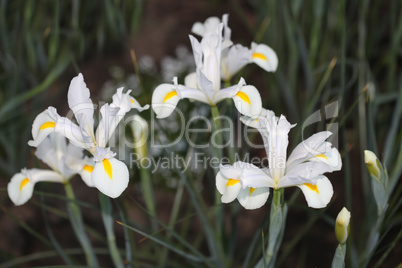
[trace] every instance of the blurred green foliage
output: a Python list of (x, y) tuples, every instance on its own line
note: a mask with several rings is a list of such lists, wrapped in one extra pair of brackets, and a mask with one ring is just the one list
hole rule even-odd
[[(133, 33), (140, 25), (143, 0), (127, 1), (106, 0), (98, 1), (82, 1), (78, 0), (68, 1), (1, 0), (0, 5), (0, 152), (0, 174), (9, 177), (26, 164), (24, 160), (28, 158), (29, 147), (25, 145), (30, 138), (30, 130), (33, 119), (44, 106), (44, 92), (57, 82), (61, 75), (81, 61), (120, 44), (124, 37), (129, 33)], [(59, 91), (50, 96), (54, 99), (62, 92)], [(46, 94), (46, 104), (49, 98)]]

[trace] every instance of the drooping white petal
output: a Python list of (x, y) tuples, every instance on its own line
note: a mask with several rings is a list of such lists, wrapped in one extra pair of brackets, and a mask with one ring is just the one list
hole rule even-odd
[(84, 135), (90, 137), (94, 137), (94, 128), (93, 130), (94, 122), (93, 116), (94, 110), (94, 106), (90, 97), (90, 92), (85, 83), (81, 73), (72, 79), (68, 92), (68, 104), (70, 108), (73, 112), (82, 131)]
[(322, 131), (314, 134), (297, 145), (288, 158), (287, 165), (289, 167), (294, 164), (300, 163), (305, 161), (317, 155), (324, 154), (331, 150), (331, 143), (325, 143), (325, 140), (333, 134), (329, 131)]
[(220, 165), (220, 172), (222, 176), (226, 179), (234, 179), (238, 180), (240, 178), (242, 171), (243, 164), (244, 165), (248, 164), (247, 163), (239, 161), (237, 162), (236, 162), (232, 165)]
[[(56, 150), (55, 143), (51, 141), (55, 139), (51, 139), (51, 136), (59, 135), (61, 136), (62, 135), (56, 133), (52, 133), (40, 143), (35, 152), (35, 156), (54, 170), (58, 170), (59, 166), (59, 163), (61, 156), (60, 154), (59, 156)], [(63, 139), (65, 139), (64, 136)]]
[(86, 136), (84, 137), (82, 132), (79, 126), (74, 123), (69, 119), (65, 117), (59, 117), (55, 125), (55, 131), (60, 134), (67, 138), (68, 140), (76, 146), (82, 148), (90, 150), (94, 147), (94, 145), (93, 141)]
[(41, 181), (57, 182), (62, 183), (66, 181), (59, 173), (52, 171), (48, 170), (34, 169), (22, 169), (20, 173), (15, 174), (11, 179), (7, 186), (8, 195), (12, 201), (15, 205), (21, 205), (25, 203), (32, 197), (34, 185), (38, 182)]
[(114, 158), (106, 159), (106, 158), (101, 161), (96, 163), (92, 172), (92, 181), (95, 187), (104, 194), (112, 198), (116, 198), (120, 196), (125, 189), (127, 188), (129, 180), (129, 174), (127, 166), (122, 162)]
[(314, 157), (309, 159), (309, 161), (323, 162), (324, 163), (328, 164), (331, 168), (332, 170), (330, 171), (338, 171), (340, 170), (342, 166), (342, 162), (341, 157), (338, 150), (334, 147), (329, 150), (331, 151), (318, 155), (317, 155)]
[(130, 97), (131, 107), (133, 109), (135, 109), (139, 111), (140, 112), (144, 111), (145, 110), (149, 109), (150, 105), (148, 104), (147, 104), (143, 106), (139, 105), (141, 104), (135, 99), (136, 98)]
[(269, 175), (259, 168), (252, 164), (249, 164), (243, 168), (242, 169), (242, 173), (240, 179), (241, 184), (243, 189), (247, 187), (256, 188), (267, 187), (271, 187), (271, 188), (275, 187), (276, 183), (275, 182)]
[(94, 184), (92, 180), (92, 174), (95, 164), (95, 163), (92, 158), (90, 159), (88, 159), (84, 162), (85, 164), (81, 170), (78, 173), (84, 182), (88, 187), (94, 187)]
[(32, 127), (32, 133), (33, 139), (28, 142), (29, 145), (33, 147), (37, 147), (49, 134), (55, 131), (55, 124), (59, 117), (60, 117), (57, 113), (56, 109), (54, 107), (50, 107), (44, 111), (37, 116), (34, 121)]
[(272, 72), (276, 71), (278, 64), (278, 59), (277, 55), (273, 49), (268, 46), (264, 44), (258, 44), (252, 43), (251, 48), (251, 53), (252, 61), (268, 72)]
[(245, 208), (250, 210), (253, 209), (257, 209), (263, 206), (266, 202), (269, 196), (269, 188), (244, 188), (246, 189), (241, 189), (237, 198), (240, 204)]
[(187, 87), (186, 86), (178, 85), (177, 87), (177, 91), (178, 91), (180, 96), (182, 99), (186, 98), (192, 100), (202, 102), (211, 105), (211, 102), (207, 96), (201, 90)]
[(233, 98), (234, 103), (237, 110), (242, 114), (250, 117), (254, 117), (258, 116), (261, 112), (262, 108), (262, 102), (260, 94), (257, 89), (253, 86), (247, 85), (249, 86), (243, 86), (236, 94)]
[(229, 203), (236, 199), (241, 188), (241, 185), (238, 179), (234, 178), (227, 178), (222, 175), (222, 172), (218, 172), (218, 173), (216, 177), (216, 186), (218, 190), (222, 195), (221, 199), (222, 203)]
[(309, 207), (316, 208), (323, 208), (327, 206), (333, 195), (333, 188), (331, 183), (328, 179), (328, 178), (324, 176), (320, 176), (317, 180), (315, 185), (310, 184), (306, 184), (298, 185), (298, 186), (302, 191), (304, 195)]
[(231, 47), (226, 51), (222, 53), (221, 70), (221, 76), (222, 80), (226, 81), (230, 81), (233, 76), (241, 69), (250, 62), (251, 50), (239, 44), (238, 44)]
[(232, 98), (239, 92), (246, 83), (244, 79), (242, 78), (241, 78), (238, 83), (237, 85), (234, 85), (227, 88), (222, 89), (216, 92), (214, 96), (214, 102), (215, 104), (225, 99)]
[(157, 116), (157, 118), (165, 118), (169, 116), (175, 109), (180, 98), (173, 84), (162, 84), (155, 88), (155, 89), (152, 96), (152, 107), (154, 111)]
[(25, 204), (32, 196), (35, 183), (29, 180), (26, 174), (24, 174), (24, 170), (20, 173), (18, 173), (13, 176), (7, 186), (7, 188), (8, 194), (12, 202), (17, 206)]

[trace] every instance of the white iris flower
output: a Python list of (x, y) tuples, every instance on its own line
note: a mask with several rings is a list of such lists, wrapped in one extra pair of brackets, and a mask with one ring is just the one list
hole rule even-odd
[(134, 108), (140, 111), (148, 109), (148, 105), (141, 107), (137, 101), (128, 94), (132, 91), (130, 90), (123, 94), (123, 88), (119, 88), (113, 96), (113, 102), (110, 104), (105, 104), (100, 108), (101, 118), (95, 133), (94, 128), (94, 106), (90, 97), (90, 92), (85, 83), (82, 74), (72, 79), (68, 93), (68, 104), (74, 115), (78, 124), (73, 123), (69, 118), (59, 116), (55, 108), (50, 107), (46, 110), (37, 116), (33, 124), (32, 131), (33, 140), (29, 142), (29, 145), (37, 147), (49, 133), (56, 132), (62, 134), (78, 147), (85, 149), (91, 153), (95, 162), (94, 168), (91, 174), (91, 179), (94, 186), (104, 194), (110, 197), (115, 198), (121, 195), (128, 185), (129, 177), (128, 167), (121, 161), (117, 160), (114, 156), (116, 155), (107, 145), (115, 130), (121, 120), (127, 112)]
[(64, 136), (54, 133), (45, 138), (40, 145), (36, 148), (35, 156), (49, 166), (53, 170), (35, 169), (22, 169), (20, 173), (15, 174), (11, 179), (7, 187), (9, 197), (15, 205), (21, 205), (27, 202), (32, 197), (34, 186), (37, 182), (44, 181), (63, 183), (68, 182), (75, 174), (79, 174), (83, 180), (89, 187), (93, 187), (93, 183), (90, 179), (90, 173), (94, 165), (93, 160), (83, 156), (83, 149), (77, 147), (70, 143), (68, 145)]
[(249, 202), (245, 205), (240, 202), (245, 208), (250, 209), (258, 208), (264, 205), (268, 197), (269, 192), (269, 188), (277, 189), (295, 186), (299, 187), (302, 191), (310, 208), (323, 208), (328, 204), (333, 194), (332, 184), (323, 174), (329, 172), (337, 171), (341, 169), (342, 164), (339, 152), (331, 143), (325, 140), (333, 133), (326, 131), (320, 132), (313, 135), (299, 144), (287, 158), (288, 136), (290, 129), (295, 126), (289, 123), (283, 115), (278, 118), (270, 111), (264, 110), (265, 116), (260, 116), (258, 120), (249, 120), (249, 125), (254, 125), (258, 122), (260, 126), (259, 130), (263, 137), (267, 153), (269, 165), (268, 169), (256, 171), (256, 167), (242, 162), (238, 162), (233, 165), (221, 166), (220, 171), (217, 176), (216, 181), (218, 190), (222, 195), (222, 202), (226, 202), (225, 196), (229, 194), (233, 196), (239, 195), (242, 189), (252, 189), (248, 195)]

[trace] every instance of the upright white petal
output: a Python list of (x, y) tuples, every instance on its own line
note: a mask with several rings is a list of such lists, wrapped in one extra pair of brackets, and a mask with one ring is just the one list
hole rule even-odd
[(81, 73), (72, 79), (68, 92), (68, 104), (70, 108), (73, 112), (81, 129), (85, 135), (89, 137), (94, 138), (94, 129), (93, 131), (94, 123), (93, 115), (94, 111), (94, 106), (90, 97), (90, 92), (85, 83)]
[(289, 143), (288, 138), (288, 134), (292, 126), (282, 114), (278, 120), (275, 116), (271, 116), (271, 118), (267, 118), (268, 142), (268, 146), (269, 150), (268, 154), (269, 168), (271, 173), (271, 177), (278, 183), (280, 179), (284, 176), (285, 172), (286, 164), (286, 158), (287, 154), (286, 151)]
[(112, 106), (106, 103), (100, 108), (101, 118), (99, 124), (96, 131), (96, 140), (98, 144), (98, 146), (102, 147), (106, 147), (106, 145), (113, 134), (120, 121), (122, 117), (119, 113), (120, 109), (119, 107), (110, 107)]
[(255, 209), (257, 209), (263, 206), (266, 202), (269, 196), (269, 188), (244, 188), (246, 189), (241, 189), (237, 198), (240, 204), (245, 208), (250, 210)]
[(226, 51), (222, 52), (221, 71), (221, 76), (222, 80), (226, 81), (230, 81), (233, 76), (241, 69), (250, 62), (251, 50), (246, 47), (239, 44), (232, 46)]
[(215, 32), (216, 27), (219, 27), (220, 21), (221, 20), (217, 17), (210, 17), (206, 19), (205, 23), (197, 22), (192, 26), (191, 32), (198, 35), (202, 37), (212, 34)]
[(50, 107), (44, 111), (37, 116), (34, 121), (32, 127), (32, 132), (33, 140), (31, 140), (27, 143), (31, 146), (36, 147), (51, 133), (55, 131), (55, 124), (59, 117), (60, 117), (57, 113), (56, 109), (54, 107)]
[(122, 162), (114, 158), (107, 159), (106, 158), (101, 161), (96, 163), (92, 172), (92, 181), (95, 187), (104, 194), (112, 198), (116, 198), (120, 196), (125, 189), (127, 188), (129, 180), (129, 174), (127, 166)]
[(252, 43), (251, 48), (251, 52), (252, 61), (268, 72), (272, 72), (276, 71), (278, 64), (278, 58), (274, 50), (268, 46), (264, 44), (258, 44)]
[(330, 201), (333, 195), (333, 188), (331, 183), (328, 179), (328, 178), (324, 176), (320, 176), (317, 180), (315, 185), (311, 184), (307, 184), (298, 185), (298, 186), (302, 191), (304, 195), (309, 207), (316, 208), (323, 208), (327, 206), (327, 205)]

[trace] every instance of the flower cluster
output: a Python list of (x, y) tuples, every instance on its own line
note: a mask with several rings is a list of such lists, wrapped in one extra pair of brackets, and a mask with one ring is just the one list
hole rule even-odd
[(241, 45), (234, 45), (230, 39), (231, 34), (231, 30), (228, 26), (228, 15), (224, 15), (221, 22), (218, 18), (214, 17), (207, 19), (204, 24), (200, 23), (193, 24), (192, 32), (203, 37), (199, 42), (194, 36), (190, 35), (190, 39), (193, 51), (197, 71), (186, 76), (184, 85), (178, 84), (177, 76), (173, 80), (173, 84), (161, 84), (154, 91), (152, 98), (152, 107), (158, 118), (164, 118), (169, 116), (174, 110), (179, 100), (187, 98), (208, 104), (212, 106), (227, 98), (232, 98), (238, 111), (242, 114), (249, 116), (256, 116), (261, 113), (262, 105), (261, 97), (258, 91), (254, 86), (246, 85), (245, 81), (242, 77), (237, 84), (232, 86), (221, 89), (221, 80), (229, 82), (236, 73), (247, 64), (254, 62), (266, 71), (275, 71), (278, 63), (277, 55), (271, 48), (264, 44), (258, 44), (252, 43), (251, 49), (245, 47)]
[[(36, 117), (33, 123), (32, 130), (33, 139), (27, 143), (31, 146), (37, 147), (36, 155), (55, 171), (39, 172), (35, 170), (25, 170), (14, 176), (8, 187), (9, 194), (14, 204), (20, 204), (29, 199), (32, 194), (33, 184), (39, 181), (54, 181), (65, 182), (75, 174), (80, 173), (87, 185), (95, 187), (104, 194), (113, 198), (120, 196), (127, 186), (129, 181), (129, 173), (126, 165), (115, 158), (115, 154), (107, 145), (117, 126), (127, 112), (134, 108), (140, 111), (148, 109), (148, 105), (143, 107), (130, 95), (131, 89), (123, 94), (123, 88), (119, 88), (113, 96), (113, 102), (104, 104), (100, 109), (101, 118), (95, 132), (94, 129), (94, 105), (90, 97), (90, 92), (85, 83), (82, 74), (72, 79), (68, 92), (68, 104), (74, 115), (77, 124), (68, 118), (60, 116), (54, 107), (50, 107)], [(93, 156), (89, 159), (82, 156), (83, 150), (87, 151)], [(65, 137), (71, 142), (67, 146), (61, 141)]]
[(251, 127), (257, 128), (260, 132), (263, 138), (269, 163), (269, 169), (260, 169), (253, 165), (242, 162), (237, 162), (233, 165), (222, 165), (216, 179), (216, 185), (219, 191), (222, 195), (222, 202), (227, 203), (232, 201), (237, 198), (242, 205), (247, 209), (255, 209), (264, 205), (268, 198), (269, 194), (269, 188), (277, 189), (295, 186), (299, 187), (302, 191), (310, 208), (323, 208), (328, 204), (333, 194), (333, 190), (332, 185), (324, 173), (336, 171), (340, 170), (342, 165), (340, 155), (337, 149), (333, 147), (331, 143), (325, 140), (332, 134), (330, 131), (319, 132), (306, 139), (296, 146), (292, 153), (287, 158), (288, 136), (289, 131), (296, 125), (291, 125), (283, 115), (277, 118), (272, 111), (267, 110), (263, 110), (263, 114), (256, 119), (243, 117), (242, 122)]

